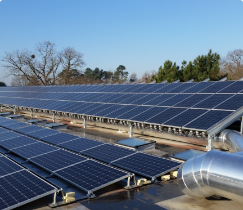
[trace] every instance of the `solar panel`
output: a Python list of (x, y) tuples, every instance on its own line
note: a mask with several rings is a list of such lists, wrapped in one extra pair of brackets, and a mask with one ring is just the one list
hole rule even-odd
[(20, 136), (19, 134), (12, 132), (4, 132), (6, 133), (1, 133), (0, 137), (0, 141), (1, 141), (14, 138)]
[(116, 95), (111, 97), (106, 100), (102, 101), (104, 102), (111, 103), (121, 103), (119, 102), (125, 98), (123, 97), (127, 94), (118, 94)]
[(160, 176), (177, 168), (181, 165), (181, 163), (167, 159), (150, 155), (148, 154), (141, 153), (137, 153), (132, 155), (113, 162), (111, 164), (118, 167), (125, 169), (140, 175), (154, 179), (159, 176)]
[(116, 118), (121, 115), (127, 112), (132, 110), (133, 109), (137, 107), (138, 106), (132, 105), (128, 105), (124, 106), (121, 108), (115, 111), (109, 113), (103, 116), (110, 118)]
[(33, 125), (29, 125), (31, 126), (16, 129), (12, 129), (15, 131), (20, 133), (25, 134), (32, 132), (38, 131), (39, 130), (43, 130), (43, 128), (38, 126)]
[(73, 151), (78, 152), (78, 153), (85, 150), (98, 146), (104, 144), (104, 143), (88, 139), (84, 138), (79, 138), (74, 140), (73, 140), (59, 144), (60, 147)]
[(133, 104), (133, 102), (142, 98), (147, 95), (145, 94), (137, 94), (135, 95), (130, 97), (124, 100), (120, 100), (122, 101), (118, 103), (122, 104)]
[(175, 96), (170, 98), (167, 100), (157, 105), (160, 106), (173, 106), (182, 101), (190, 97), (192, 95), (190, 94), (179, 94)]
[(215, 94), (213, 95), (199, 103), (193, 106), (195, 108), (204, 108), (211, 109), (218, 105), (219, 104), (225, 101), (234, 95), (230, 94)]
[(211, 96), (213, 95), (211, 94), (195, 94), (179, 103), (174, 106), (177, 107), (191, 107), (202, 101)]
[(176, 88), (182, 85), (182, 83), (170, 83), (170, 84), (164, 87), (163, 88), (156, 91), (153, 92), (155, 93), (165, 93), (174, 89), (175, 88)]
[(243, 94), (238, 94), (236, 95), (222, 103), (215, 107), (214, 109), (218, 109), (231, 110), (237, 110), (242, 107), (243, 103)]
[(12, 130), (15, 129), (29, 126), (29, 124), (21, 122), (16, 122), (16, 123), (5, 125), (4, 127)]
[(194, 86), (182, 92), (185, 93), (196, 93), (203, 90), (212, 85), (216, 83), (214, 82), (200, 82), (202, 83), (198, 83)]
[(39, 138), (43, 141), (53, 144), (58, 144), (69, 141), (75, 139), (80, 138), (77, 136), (65, 133), (60, 133), (59, 131), (59, 133), (49, 136), (43, 138)]
[(107, 163), (111, 163), (110, 162), (125, 156), (130, 155), (136, 152), (126, 149), (108, 144), (103, 144), (105, 145), (102, 145), (82, 152), (80, 153), (90, 157), (103, 161)]
[(223, 82), (216, 82), (212, 85), (208, 87), (201, 91), (199, 92), (202, 93), (215, 93), (222, 90), (222, 89), (227, 87), (233, 84), (235, 81), (225, 81)]
[(53, 172), (55, 171), (74, 164), (81, 162), (88, 159), (83, 157), (72, 153), (67, 151), (62, 150), (58, 150), (56, 151), (50, 152), (46, 154), (41, 155), (33, 158), (30, 158), (29, 161), (49, 171)]
[(141, 105), (148, 102), (149, 101), (154, 99), (158, 97), (160, 95), (158, 94), (148, 94), (150, 95), (145, 95), (147, 96), (143, 97), (142, 98), (135, 101), (130, 104), (132, 104)]
[(173, 117), (174, 117), (179, 114), (186, 110), (187, 109), (181, 108), (169, 108), (155, 116), (145, 121), (147, 122), (157, 124), (162, 124)]
[(29, 172), (25, 170), (19, 172), (5, 176), (0, 178), (0, 192), (1, 190), (0, 199), (0, 209), (12, 209), (25, 204), (32, 201), (50, 194), (54, 193), (57, 189), (53, 186)]
[(206, 131), (213, 126), (223, 120), (231, 114), (234, 112), (230, 111), (224, 111), (212, 110), (210, 111), (209, 111), (203, 115), (196, 119), (186, 125), (183, 126), (183, 128), (192, 129), (196, 129), (204, 131)]
[(37, 141), (33, 139), (23, 136), (19, 136), (19, 137), (14, 138), (2, 141), (0, 143), (1, 146), (9, 150), (12, 149), (23, 146), (28, 145), (34, 143), (38, 142)]
[(237, 93), (242, 92), (243, 88), (243, 81), (236, 81), (236, 82), (229, 86), (225, 88), (224, 88), (217, 93)]
[(169, 99), (170, 98), (175, 96), (177, 94), (164, 94), (162, 95), (158, 95), (158, 97), (156, 97), (156, 98), (149, 101), (143, 104), (146, 105), (155, 105), (155, 106)]
[(100, 104), (100, 106), (98, 106), (98, 107), (87, 112), (85, 113), (88, 115), (95, 115), (96, 117), (96, 113), (101, 112), (115, 105), (113, 104)]
[(86, 107), (85, 107), (82, 109), (76, 112), (76, 113), (80, 114), (84, 114), (88, 112), (89, 111), (101, 106), (103, 104), (97, 103), (93, 103), (91, 104), (90, 102), (90, 105)]
[(130, 118), (130, 120), (135, 121), (143, 122), (151, 118), (151, 117), (156, 115), (166, 110), (167, 109), (169, 108), (166, 107), (154, 107), (134, 117)]
[(0, 128), (0, 133), (8, 132), (9, 131), (3, 128)]
[(114, 168), (110, 166), (99, 163), (92, 160), (88, 160), (78, 164), (65, 168), (54, 173), (54, 174), (71, 183), (79, 188), (80, 188), (87, 192), (91, 193), (103, 187), (119, 181), (129, 176), (129, 174), (122, 171)]
[(59, 132), (54, 130), (42, 128), (42, 130), (40, 130), (28, 133), (28, 136), (30, 136), (38, 139), (43, 138), (47, 136), (58, 134)]
[(198, 83), (185, 83), (181, 85), (180, 86), (169, 91), (167, 92), (170, 93), (180, 93), (196, 85)]
[(201, 109), (189, 109), (184, 112), (169, 120), (163, 123), (164, 127), (166, 124), (166, 126), (181, 127), (187, 124), (198, 117), (199, 117), (203, 114), (207, 112), (209, 110)]
[[(12, 161), (7, 158), (3, 156), (1, 156), (0, 159), (0, 177), (4, 176), (11, 173), (22, 170), (24, 169)], [(0, 196), (1, 198), (1, 194)]]
[(151, 107), (152, 106), (138, 106), (138, 107), (130, 111), (125, 113), (125, 114), (119, 116), (118, 118), (121, 119), (130, 119), (134, 117), (139, 114), (140, 114), (145, 111), (149, 110)]
[(33, 157), (43, 154), (53, 151), (58, 150), (58, 148), (41, 142), (37, 142), (39, 143), (36, 143), (28, 145), (21, 147), (16, 148), (11, 150), (12, 152), (17, 154), (22, 157), (27, 159)]
[(113, 112), (122, 108), (126, 106), (124, 105), (117, 105), (111, 104), (113, 105), (108, 108), (102, 111), (95, 113), (95, 116), (101, 116), (102, 117), (108, 115)]

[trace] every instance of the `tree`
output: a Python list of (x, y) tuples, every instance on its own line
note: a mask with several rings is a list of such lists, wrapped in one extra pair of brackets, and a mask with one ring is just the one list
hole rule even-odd
[(114, 73), (114, 81), (117, 82), (121, 81), (122, 82), (126, 81), (129, 73), (126, 71), (125, 72), (126, 68), (126, 67), (122, 65), (119, 65)]
[(234, 80), (235, 80), (239, 79), (243, 77), (243, 50), (241, 49), (236, 49), (236, 50), (228, 52), (227, 56), (220, 61), (221, 67), (221, 72), (224, 73), (228, 73), (230, 78)]
[(0, 82), (0, 86), (2, 87), (6, 87), (6, 84), (4, 82)]
[(157, 72), (154, 70), (150, 70), (152, 71), (147, 71), (143, 74), (141, 79), (138, 80), (139, 83), (143, 82), (148, 83), (149, 83), (155, 80), (154, 78), (152, 81), (152, 78), (153, 74), (156, 78), (157, 76)]
[(80, 71), (83, 65), (85, 65), (85, 63), (83, 60), (83, 55), (79, 52), (77, 52), (74, 48), (68, 47), (67, 47), (60, 52), (58, 56), (59, 56), (60, 62), (62, 66), (62, 76), (64, 83), (65, 84), (69, 84), (70, 80), (71, 78), (72, 80), (72, 75), (80, 75), (81, 73)]
[(62, 85), (73, 84), (77, 84), (77, 80), (79, 80), (82, 76), (83, 78), (84, 74), (76, 69), (71, 69), (73, 70), (69, 70), (68, 74), (66, 70), (64, 70), (58, 74), (58, 83)]
[(130, 82), (136, 82), (138, 80), (137, 77), (136, 73), (134, 73), (130, 75)]
[(8, 76), (11, 75), (23, 78), (27, 80), (29, 85), (54, 85), (61, 81), (57, 77), (61, 71), (63, 71), (62, 76), (63, 81), (60, 83), (65, 84), (69, 83), (70, 78), (68, 77), (70, 76), (69, 72), (73, 70), (79, 71), (84, 64), (82, 58), (82, 54), (69, 47), (64, 49), (62, 52), (58, 53), (55, 49), (55, 44), (48, 41), (37, 44), (35, 49), (33, 52), (26, 50), (19, 51), (19, 50), (14, 51), (11, 53), (6, 52), (4, 57), (2, 61), (6, 63), (4, 66), (7, 71)]
[(170, 83), (173, 82), (179, 78), (179, 66), (177, 66), (175, 62), (173, 64), (171, 60), (166, 60), (168, 61), (165, 61), (164, 65), (159, 67), (158, 75), (157, 76), (153, 75), (151, 79), (151, 81), (156, 80), (157, 83), (159, 83), (165, 80)]

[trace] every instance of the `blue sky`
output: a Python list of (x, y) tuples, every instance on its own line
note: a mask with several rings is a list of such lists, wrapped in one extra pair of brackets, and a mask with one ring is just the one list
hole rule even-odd
[[(69, 46), (83, 53), (86, 66), (92, 68), (98, 67), (107, 70), (115, 70), (120, 64), (125, 66), (130, 74), (135, 72), (140, 78), (145, 71), (158, 70), (159, 66), (169, 59), (180, 65), (183, 60), (192, 60), (199, 55), (205, 54), (211, 49), (224, 57), (229, 50), (243, 48), (243, 0), (134, 0), (4, 0), (0, 1), (0, 57), (4, 56), (4, 52), (11, 52), (18, 49), (25, 49), (33, 50), (37, 42), (50, 41), (56, 43), (58, 51)], [(4, 78), (5, 73), (3, 67), (0, 67), (0, 80), (10, 85), (11, 78)]]

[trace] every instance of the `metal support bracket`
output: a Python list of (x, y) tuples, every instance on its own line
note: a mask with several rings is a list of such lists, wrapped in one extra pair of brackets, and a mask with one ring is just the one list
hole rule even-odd
[(31, 113), (30, 114), (32, 120), (33, 118), (33, 109), (31, 109)]
[(130, 130), (129, 135), (130, 138), (134, 137), (133, 136), (133, 124), (131, 123), (129, 123)]
[(84, 116), (83, 123), (83, 127), (86, 128), (86, 118)]
[(213, 140), (214, 138), (209, 135), (208, 136), (208, 146), (206, 146), (206, 149), (209, 151), (214, 150), (212, 149), (216, 149), (213, 147)]
[(243, 134), (243, 115), (241, 118), (241, 122), (240, 133)]
[(52, 120), (55, 124), (55, 113), (53, 111), (53, 115)]

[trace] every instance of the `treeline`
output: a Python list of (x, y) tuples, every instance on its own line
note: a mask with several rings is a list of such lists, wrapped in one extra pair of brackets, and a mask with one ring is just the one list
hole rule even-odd
[(132, 82), (139, 83), (143, 82), (144, 83), (155, 82), (159, 83), (163, 81), (172, 82), (179, 80), (185, 82), (192, 79), (195, 81), (202, 81), (208, 78), (212, 81), (217, 81), (226, 76), (228, 80), (236, 80), (243, 77), (243, 50), (240, 49), (229, 52), (226, 57), (221, 58), (220, 55), (209, 50), (208, 54), (198, 56), (192, 61), (183, 61), (180, 66), (169, 60), (165, 61), (163, 65), (159, 67), (158, 71), (146, 71), (141, 78), (137, 78), (136, 72), (129, 75), (129, 73), (124, 65), (120, 65), (114, 70), (110, 70), (108, 71), (98, 67), (94, 69), (88, 68), (84, 69), (85, 64), (82, 53), (78, 52), (73, 48), (67, 47), (60, 51), (57, 51), (54, 43), (48, 42), (38, 43), (33, 51), (26, 50), (9, 52), (8, 51), (2, 59), (4, 63), (3, 66), (8, 75), (12, 75), (13, 79), (11, 85), (16, 86), (50, 85), (59, 85), (107, 83), (127, 83)]

